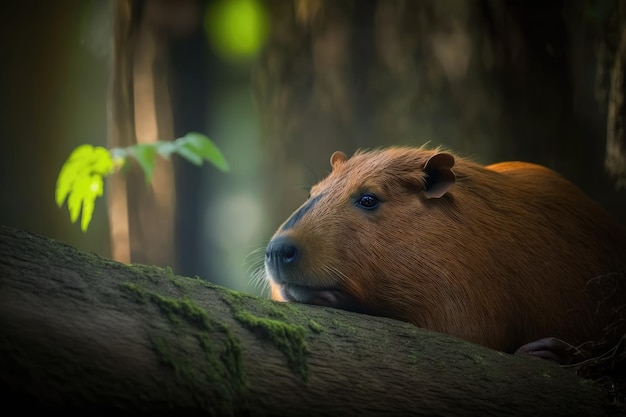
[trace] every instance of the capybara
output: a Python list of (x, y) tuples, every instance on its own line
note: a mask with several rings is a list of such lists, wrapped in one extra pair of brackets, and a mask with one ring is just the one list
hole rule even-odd
[(331, 156), (332, 172), (312, 188), (308, 200), (283, 223), (265, 249), (265, 268), (273, 299), (327, 306), (407, 321), (421, 327), (449, 334), (504, 352), (514, 352), (521, 346), (542, 338), (555, 337), (574, 345), (600, 337), (604, 324), (603, 315), (596, 312), (599, 300), (589, 296), (586, 288), (589, 281), (604, 274), (626, 272), (626, 232), (607, 212), (561, 175), (543, 166), (521, 162), (505, 162), (484, 166), (437, 149), (393, 147), (384, 149), (357, 152), (349, 159), (339, 151)]

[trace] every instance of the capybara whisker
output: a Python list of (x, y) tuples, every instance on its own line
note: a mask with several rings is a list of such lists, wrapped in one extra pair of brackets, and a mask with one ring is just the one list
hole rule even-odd
[(337, 280), (337, 281), (341, 283), (342, 282), (348, 281), (348, 278), (346, 274), (345, 274), (339, 269), (335, 267), (328, 265), (324, 265), (324, 269), (327, 271), (330, 276), (334, 276)]

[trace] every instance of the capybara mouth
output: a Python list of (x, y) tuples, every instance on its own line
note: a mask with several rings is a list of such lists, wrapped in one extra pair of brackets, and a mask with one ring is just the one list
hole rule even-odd
[(285, 300), (292, 302), (331, 307), (354, 312), (366, 313), (365, 307), (354, 298), (346, 293), (336, 288), (315, 288), (304, 286), (288, 284), (281, 284), (281, 294)]

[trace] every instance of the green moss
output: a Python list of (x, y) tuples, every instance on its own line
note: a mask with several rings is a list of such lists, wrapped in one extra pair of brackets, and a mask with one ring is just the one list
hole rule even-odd
[[(289, 367), (305, 381), (308, 377), (308, 370), (306, 360), (307, 351), (305, 339), (308, 330), (303, 326), (284, 322), (287, 317), (285, 311), (293, 308), (286, 303), (281, 303), (230, 290), (226, 290), (224, 300), (232, 309), (235, 319), (254, 332), (257, 336), (268, 340), (285, 355)], [(246, 300), (252, 301), (268, 316), (273, 318), (260, 317), (243, 308)]]
[[(126, 282), (122, 287), (138, 301), (143, 304), (153, 304), (174, 326), (175, 331), (164, 334), (160, 332), (151, 335), (152, 345), (160, 361), (173, 369), (176, 376), (184, 384), (188, 385), (193, 392), (205, 392), (204, 382), (214, 389), (221, 400), (204, 395), (197, 400), (209, 409), (216, 404), (237, 404), (236, 398), (247, 389), (245, 374), (242, 362), (242, 350), (240, 341), (225, 324), (219, 323), (211, 319), (206, 310), (187, 297), (177, 298), (166, 297), (147, 290), (140, 285)], [(190, 359), (189, 342), (195, 340), (204, 357), (203, 367), (197, 369), (198, 363)], [(228, 410), (219, 410), (216, 414), (233, 414)]]
[(227, 297), (234, 301), (249, 300), (257, 300), (257, 297), (251, 295), (246, 293), (241, 292), (226, 288), (222, 288), (223, 291)]
[(206, 280), (200, 278), (196, 276), (197, 277), (191, 278), (185, 278), (191, 283), (205, 287), (211, 289), (218, 289), (223, 290), (224, 288), (216, 284), (210, 282)]
[(160, 282), (162, 279), (164, 269), (155, 266), (151, 266), (139, 264), (131, 264), (126, 266), (128, 269), (137, 274), (138, 278), (143, 281)]
[(242, 354), (242, 349), (240, 340), (234, 336), (228, 327), (224, 325), (217, 325), (226, 338), (224, 346), (220, 353), (216, 355), (213, 348), (211, 339), (207, 333), (200, 333), (196, 335), (197, 338), (204, 351), (206, 360), (213, 365), (212, 368), (215, 369), (228, 370), (228, 375), (219, 375), (222, 377), (234, 376), (234, 378), (241, 386), (245, 385), (245, 375), (241, 360)]
[(172, 341), (164, 337), (154, 337), (152, 340), (152, 344), (161, 362), (162, 363), (173, 368), (177, 378), (184, 380), (194, 385), (198, 379), (198, 373), (190, 363), (186, 356), (175, 353), (177, 349), (172, 346)]
[(305, 381), (308, 376), (308, 370), (306, 362), (306, 358), (307, 350), (305, 340), (306, 330), (303, 326), (291, 324), (276, 320), (258, 317), (244, 310), (240, 310), (235, 313), (235, 318), (247, 327), (263, 337), (269, 339), (273, 345), (285, 355), (289, 367)]
[(127, 290), (137, 302), (143, 303), (147, 302), (149, 298), (145, 290), (142, 286), (129, 282), (125, 282), (121, 285), (123, 289)]
[(274, 303), (270, 304), (264, 305), (269, 316), (273, 318), (284, 320), (286, 320), (288, 317), (285, 311)]
[(171, 283), (176, 287), (181, 290), (183, 294), (188, 295), (189, 295), (191, 286), (191, 281), (188, 279), (184, 277), (179, 276), (172, 274), (171, 274), (167, 277)]
[(309, 328), (315, 332), (316, 333), (321, 333), (323, 329), (321, 325), (315, 321), (311, 319), (308, 323)]
[(179, 299), (175, 299), (155, 294), (150, 294), (150, 300), (158, 306), (162, 313), (166, 315), (172, 322), (177, 322), (182, 319), (202, 330), (209, 330), (212, 328), (211, 321), (205, 309), (201, 308), (194, 302), (187, 298)]
[[(231, 333), (229, 328), (223, 328), (226, 339), (224, 347), (220, 352), (216, 354), (212, 341), (208, 334), (204, 333), (200, 333), (196, 335), (199, 343), (202, 348), (208, 365), (205, 371), (207, 377), (207, 381), (211, 384), (222, 381), (234, 381), (234, 392), (243, 392), (246, 388), (246, 379), (241, 359), (242, 355), (242, 350), (240, 341)], [(228, 388), (226, 384), (222, 383), (217, 385), (220, 389), (222, 398), (228, 398), (233, 399), (233, 394)]]
[(242, 391), (246, 383), (245, 374), (242, 362), (242, 351), (243, 351), (240, 340), (233, 334), (229, 328), (224, 325), (220, 327), (226, 338), (226, 345), (224, 350), (220, 354), (221, 363), (223, 364), (224, 368), (233, 373), (238, 384), (241, 387)]
[(205, 309), (201, 307), (188, 297), (178, 298), (166, 297), (147, 290), (142, 286), (134, 283), (126, 282), (122, 284), (122, 288), (128, 292), (138, 301), (143, 303), (150, 302), (158, 306), (160, 310), (169, 320), (178, 324), (184, 321), (202, 330), (209, 330), (213, 329), (214, 325)]

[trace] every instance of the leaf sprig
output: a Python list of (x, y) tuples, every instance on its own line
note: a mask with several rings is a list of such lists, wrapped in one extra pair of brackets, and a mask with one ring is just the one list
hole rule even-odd
[(72, 152), (61, 168), (57, 180), (55, 192), (55, 199), (57, 206), (61, 208), (66, 199), (71, 222), (75, 223), (81, 213), (81, 231), (86, 232), (91, 221), (96, 199), (104, 194), (104, 177), (122, 169), (130, 157), (134, 158), (142, 169), (146, 179), (146, 183), (150, 183), (156, 164), (157, 155), (168, 159), (171, 154), (177, 154), (195, 165), (200, 166), (205, 160), (224, 172), (229, 171), (229, 165), (219, 149), (207, 136), (196, 132), (192, 132), (173, 141), (162, 141), (146, 144), (140, 144), (125, 148), (116, 148), (109, 150), (103, 147), (88, 145), (81, 145)]

